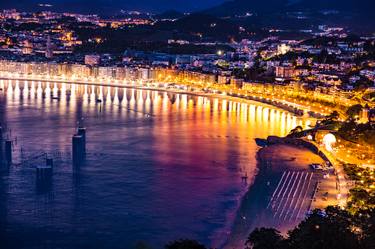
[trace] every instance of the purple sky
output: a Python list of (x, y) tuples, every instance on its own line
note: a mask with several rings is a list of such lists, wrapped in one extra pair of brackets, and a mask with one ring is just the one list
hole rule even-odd
[(152, 11), (161, 11), (173, 9), (183, 11), (187, 11), (203, 9), (209, 7), (214, 6), (227, 0), (0, 0), (0, 8), (6, 8), (13, 7), (29, 9), (35, 7), (39, 3), (49, 3), (54, 5), (58, 8), (63, 8), (67, 10), (82, 9), (90, 8), (90, 11), (95, 10), (95, 9), (100, 11), (100, 9), (105, 8), (109, 6), (115, 6), (119, 8), (130, 9), (138, 9)]

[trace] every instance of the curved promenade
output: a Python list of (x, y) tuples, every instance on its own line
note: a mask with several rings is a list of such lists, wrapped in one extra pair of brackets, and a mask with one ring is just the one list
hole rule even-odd
[[(284, 110), (294, 114), (298, 116), (309, 116), (313, 118), (320, 118), (325, 115), (318, 113), (309, 111), (309, 108), (301, 106), (297, 107), (287, 103), (281, 101), (275, 100), (254, 96), (249, 95), (245, 96), (234, 94), (227, 94), (225, 95), (212, 92), (195, 91), (183, 90), (176, 88), (171, 88), (175, 85), (171, 83), (157, 83), (150, 81), (149, 82), (145, 81), (141, 84), (129, 84), (129, 81), (109, 80), (98, 81), (98, 80), (65, 79), (53, 77), (54, 78), (36, 77), (7, 76), (0, 75), (0, 79), (9, 80), (24, 80), (31, 81), (52, 82), (61, 83), (82, 84), (100, 86), (118, 87), (127, 88), (131, 88), (143, 90), (150, 90), (192, 95), (208, 97), (213, 97), (232, 100), (240, 101), (254, 101), (273, 106)], [(167, 87), (160, 87), (160, 85), (164, 85)]]

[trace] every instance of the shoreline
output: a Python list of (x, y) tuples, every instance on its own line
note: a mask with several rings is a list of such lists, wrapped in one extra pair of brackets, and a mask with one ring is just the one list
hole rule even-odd
[(257, 153), (257, 171), (254, 176), (254, 180), (243, 197), (232, 226), (231, 233), (222, 247), (225, 249), (234, 249), (243, 248), (247, 237), (256, 227), (273, 227), (279, 230), (282, 234), (286, 234), (288, 230), (294, 228), (298, 223), (304, 219), (307, 212), (312, 206), (317, 184), (322, 181), (323, 177), (309, 168), (309, 163), (322, 163), (323, 159), (318, 155), (306, 148), (300, 146), (285, 144), (276, 144), (262, 148)]
[[(285, 111), (299, 117), (299, 110), (293, 112), (293, 110), (288, 106), (282, 106), (275, 104), (270, 101), (266, 101), (263, 99), (257, 97), (247, 96), (247, 98), (236, 96), (216, 94), (211, 93), (195, 92), (183, 90), (173, 89), (154, 87), (147, 87), (143, 86), (131, 85), (116, 83), (111, 83), (107, 82), (99, 83), (87, 81), (74, 81), (70, 80), (50, 79), (31, 79), (20, 77), (12, 77), (0, 76), (0, 80), (22, 80), (27, 81), (57, 83), (75, 84), (84, 85), (98, 86), (111, 87), (117, 87), (131, 89), (143, 90), (147, 90), (171, 93), (180, 94), (188, 94), (188, 95), (205, 97), (216, 98), (233, 101), (239, 103), (258, 103)], [(315, 118), (323, 115), (318, 113), (308, 118)]]

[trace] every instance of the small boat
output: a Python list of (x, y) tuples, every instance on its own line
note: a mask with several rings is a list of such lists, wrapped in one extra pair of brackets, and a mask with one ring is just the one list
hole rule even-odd
[(53, 96), (52, 99), (55, 100), (60, 100), (60, 97)]
[(102, 100), (100, 99), (96, 99), (96, 103), (102, 103)]

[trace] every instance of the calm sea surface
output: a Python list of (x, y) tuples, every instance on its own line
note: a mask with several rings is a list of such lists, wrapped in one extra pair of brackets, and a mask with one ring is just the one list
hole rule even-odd
[[(298, 124), (306, 125), (308, 121), (297, 118), (283, 111), (255, 103), (237, 103), (226, 100), (153, 91), (66, 84), (0, 80), (0, 122), (6, 132), (3, 136), (13, 140), (13, 163), (11, 167), (2, 166), (0, 177), (0, 230), (1, 248), (132, 248), (141, 241), (160, 249), (167, 241), (183, 238), (190, 238), (199, 240), (207, 245), (220, 246), (228, 232), (242, 197), (249, 185), (240, 180), (246, 174), (250, 182), (256, 170), (256, 145), (253, 138), (271, 135), (284, 135)], [(79, 167), (73, 167), (71, 161), (71, 140), (79, 121), (87, 128), (87, 155), (85, 163)], [(36, 165), (44, 165), (45, 153), (54, 159), (52, 182), (37, 182), (35, 170)]]

